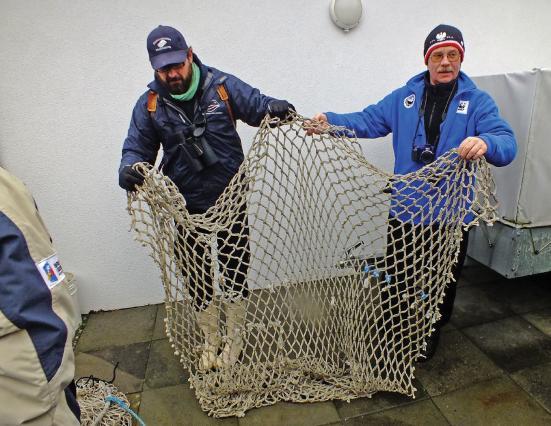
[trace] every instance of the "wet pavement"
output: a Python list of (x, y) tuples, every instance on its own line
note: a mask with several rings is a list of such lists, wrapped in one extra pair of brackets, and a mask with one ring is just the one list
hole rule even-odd
[(129, 397), (133, 407), (148, 425), (324, 425), (551, 425), (551, 273), (509, 280), (472, 261), (464, 270), (457, 289), (457, 296), (451, 323), (443, 328), (439, 346), (434, 358), (416, 367), (416, 398), (385, 392), (347, 402), (337, 401), (303, 404), (281, 402), (272, 406), (249, 410), (244, 418), (215, 419), (203, 413), (187, 381), (188, 376), (177, 360), (164, 333), (164, 306), (156, 305), (90, 314), (76, 349), (76, 377), (93, 375), (103, 379), (112, 379), (114, 365), (118, 362), (114, 384)]

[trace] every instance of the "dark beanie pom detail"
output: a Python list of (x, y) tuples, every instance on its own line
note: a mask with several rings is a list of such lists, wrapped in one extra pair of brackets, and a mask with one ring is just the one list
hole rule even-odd
[(460, 30), (450, 25), (440, 24), (431, 31), (427, 37), (424, 44), (424, 60), (427, 65), (430, 54), (437, 48), (447, 46), (454, 46), (459, 50), (461, 57), (461, 61), (463, 61), (465, 48), (462, 34)]

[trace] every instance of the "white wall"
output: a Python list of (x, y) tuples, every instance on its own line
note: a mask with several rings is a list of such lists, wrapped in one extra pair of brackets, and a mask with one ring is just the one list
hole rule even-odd
[[(551, 13), (550, 0), (467, 0), (459, 1), (363, 0), (364, 16), (359, 26), (347, 34), (332, 25), (328, 11), (330, 1), (266, 0), (165, 0), (161, 2), (101, 0), (92, 1), (2, 0), (0, 4), (2, 75), (0, 81), (0, 164), (22, 178), (32, 190), (53, 236), (65, 269), (77, 274), (82, 311), (119, 308), (161, 302), (162, 296), (158, 271), (141, 246), (134, 242), (129, 230), (125, 193), (117, 187), (117, 170), (122, 142), (127, 130), (132, 107), (152, 75), (145, 49), (146, 34), (159, 23), (179, 27), (203, 62), (232, 73), (274, 96), (288, 99), (307, 117), (322, 109), (345, 112), (361, 109), (389, 92), (423, 69), (422, 52), (424, 38), (435, 25), (446, 22), (458, 26), (464, 33), (467, 55), (462, 69), (473, 76), (551, 66), (551, 26), (547, 23)], [(366, 143), (365, 152), (374, 163), (390, 169), (390, 144), (377, 141)], [(248, 151), (253, 130), (241, 126), (244, 146)]]

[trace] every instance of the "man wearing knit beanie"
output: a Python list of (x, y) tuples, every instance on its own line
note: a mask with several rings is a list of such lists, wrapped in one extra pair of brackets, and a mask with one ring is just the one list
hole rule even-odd
[[(414, 76), (402, 87), (394, 91), (379, 102), (368, 106), (360, 112), (341, 114), (330, 112), (315, 114), (309, 133), (321, 133), (330, 125), (341, 126), (354, 131), (356, 136), (362, 138), (377, 138), (392, 133), (395, 162), (394, 173), (402, 175), (415, 172), (454, 148), (461, 160), (472, 161), (484, 156), (487, 161), (495, 166), (505, 166), (513, 160), (517, 150), (515, 138), (511, 126), (500, 117), (496, 104), (488, 94), (478, 89), (473, 82), (461, 69), (465, 52), (465, 45), (461, 31), (454, 26), (441, 24), (430, 31), (424, 42), (423, 56), (426, 70)], [(408, 310), (407, 306), (388, 306), (390, 298), (397, 299), (398, 294), (412, 293), (416, 287), (415, 278), (406, 277), (406, 270), (416, 268), (416, 262), (422, 263), (424, 257), (437, 255), (440, 243), (434, 235), (428, 243), (416, 246), (408, 251), (396, 249), (394, 244), (389, 244), (385, 255), (391, 265), (385, 272), (395, 278), (396, 283), (387, 294), (387, 301), (383, 303), (386, 318), (391, 317), (393, 321), (385, 321), (384, 327), (392, 327), (405, 318), (401, 318)], [(427, 226), (415, 212), (430, 207), (430, 195), (420, 190), (406, 195), (394, 189), (389, 214), (389, 241), (400, 241), (403, 247), (412, 247), (416, 236), (425, 235), (424, 231)], [(413, 348), (413, 355), (420, 362), (430, 359), (435, 352), (439, 339), (440, 329), (451, 317), (455, 295), (455, 286), (465, 259), (469, 232), (463, 231), (458, 259), (451, 272), (453, 277), (448, 283), (443, 302), (439, 307), (441, 318), (433, 326), (435, 330), (422, 350), (421, 344)], [(472, 216), (466, 216), (465, 225), (472, 221)], [(407, 347), (409, 342), (396, 342)], [(423, 291), (431, 288), (427, 282)], [(432, 226), (440, 224), (433, 221)]]
[(455, 47), (459, 51), (461, 58), (461, 62), (463, 61), (465, 48), (462, 34), (460, 30), (452, 26), (441, 24), (434, 28), (427, 37), (424, 44), (424, 58), (425, 64), (428, 64), (428, 60), (431, 53), (436, 49), (447, 46)]

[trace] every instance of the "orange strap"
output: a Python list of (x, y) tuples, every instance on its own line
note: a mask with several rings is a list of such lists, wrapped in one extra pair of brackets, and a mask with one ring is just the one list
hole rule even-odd
[(217, 88), (217, 92), (221, 100), (226, 104), (227, 109), (233, 124), (235, 128), (237, 126), (236, 125), (231, 106), (229, 102), (229, 96), (225, 87), (223, 83), (219, 84)]
[(151, 90), (148, 92), (147, 105), (147, 109), (150, 113), (154, 113), (156, 111), (157, 105), (157, 93)]

